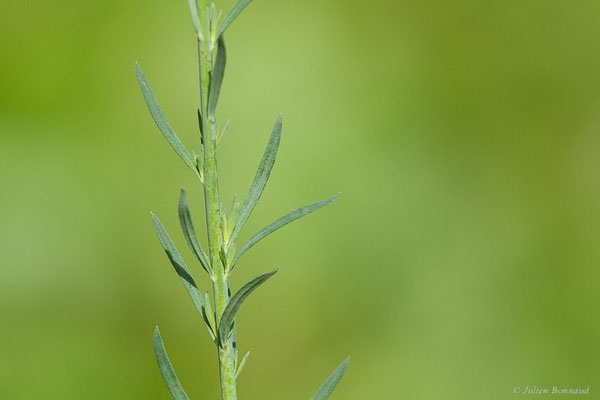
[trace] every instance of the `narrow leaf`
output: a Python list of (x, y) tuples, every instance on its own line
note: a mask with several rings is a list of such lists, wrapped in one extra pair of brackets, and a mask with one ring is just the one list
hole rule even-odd
[(190, 10), (192, 18), (195, 33), (198, 35), (200, 34), (200, 21), (198, 11), (198, 5), (197, 0), (188, 0)]
[(325, 381), (321, 386), (309, 400), (326, 400), (328, 399), (340, 380), (343, 376), (347, 368), (349, 361), (349, 357), (343, 361)]
[(235, 379), (236, 381), (243, 370), (244, 367), (250, 354), (250, 352), (248, 351), (243, 358), (237, 369), (235, 376)]
[(202, 318), (206, 326), (213, 341), (217, 340), (216, 339), (216, 336), (214, 331), (211, 325), (207, 308), (203, 306), (202, 311)]
[(224, 39), (225, 38), (221, 35), (218, 40), (218, 45), (215, 63), (212, 73), (209, 92), (208, 107), (208, 114), (212, 117), (214, 117), (216, 108), (218, 101), (223, 80), (226, 64), (226, 49)]
[[(234, 350), (236, 363), (235, 369), (237, 369), (238, 352), (237, 347), (237, 335), (236, 331), (237, 331), (235, 322), (233, 322), (232, 325), (230, 336), (231, 336), (232, 346)], [(228, 281), (227, 286), (228, 299), (229, 298), (231, 298), (231, 289)]]
[(136, 62), (136, 73), (138, 82), (149, 111), (155, 123), (165, 138), (175, 151), (179, 155), (186, 165), (190, 168), (199, 176), (194, 160), (187, 149), (174, 131), (164, 114), (147, 79), (138, 64)]
[(224, 269), (228, 271), (227, 254), (223, 246), (221, 245), (219, 252), (219, 256)]
[(174, 400), (189, 400), (189, 398), (179, 381), (177, 376), (169, 359), (162, 339), (158, 327), (154, 329), (153, 344), (155, 355), (161, 374)]
[(247, 220), (258, 201), (262, 193), (267, 182), (275, 161), (281, 137), (282, 123), (282, 116), (280, 115), (275, 124), (264, 154), (259, 166), (256, 174), (248, 193), (241, 207), (239, 215), (233, 232), (231, 236), (231, 241), (235, 241), (239, 232)]
[(165, 229), (157, 217), (152, 213), (153, 224), (158, 237), (170, 261), (193, 301), (200, 315), (202, 315), (203, 302), (203, 298), (189, 270)]
[(226, 16), (220, 26), (217, 35), (218, 38), (237, 17), (245, 8), (253, 0), (237, 0), (232, 8)]
[(228, 119), (223, 129), (218, 133), (217, 140), (217, 145), (219, 145), (226, 135), (228, 131), (229, 126), (231, 121), (231, 119)]
[(178, 211), (180, 222), (187, 244), (198, 260), (206, 272), (210, 275), (212, 275), (210, 265), (208, 261), (208, 257), (200, 245), (197, 238), (189, 209), (185, 190), (182, 188), (181, 190)]
[(201, 112), (199, 108), (197, 111), (197, 115), (199, 126), (200, 136), (202, 145), (204, 144), (203, 129), (203, 122)]
[(209, 297), (208, 292), (206, 292), (204, 298), (204, 306), (211, 328), (215, 334), (216, 336), (217, 326), (215, 320), (215, 315), (213, 311), (212, 312), (211, 302)]
[(270, 234), (289, 223), (294, 221), (323, 207), (334, 201), (339, 196), (337, 195), (331, 197), (297, 209), (278, 219), (265, 227), (251, 238), (240, 250), (236, 255), (230, 267), (232, 270), (239, 258), (249, 249), (258, 242)]
[(252, 292), (276, 273), (276, 270), (261, 275), (255, 278), (246, 284), (236, 293), (233, 296), (229, 301), (221, 317), (218, 330), (220, 343), (223, 344), (227, 341), (233, 326), (234, 318), (237, 312), (245, 300)]

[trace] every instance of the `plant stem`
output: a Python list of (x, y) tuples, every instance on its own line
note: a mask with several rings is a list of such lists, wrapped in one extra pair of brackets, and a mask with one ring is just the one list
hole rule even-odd
[[(208, 115), (208, 96), (210, 84), (212, 65), (213, 44), (210, 35), (209, 21), (207, 17), (208, 7), (200, 6), (202, 32), (198, 42), (198, 47), (202, 124), (204, 151), (204, 182), (205, 204), (210, 260), (213, 276), (212, 275), (217, 325), (229, 300), (228, 277), (219, 255), (221, 247), (222, 229), (220, 219), (220, 206), (218, 188), (218, 181), (216, 151), (216, 123), (214, 116)], [(219, 360), (222, 400), (237, 400), (235, 374), (235, 350), (232, 338), (219, 343), (218, 354)]]

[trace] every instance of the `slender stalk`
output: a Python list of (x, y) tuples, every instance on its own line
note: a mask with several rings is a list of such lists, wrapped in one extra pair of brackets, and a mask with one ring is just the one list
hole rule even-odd
[[(216, 120), (208, 112), (208, 98), (213, 60), (214, 41), (211, 39), (207, 5), (200, 13), (202, 31), (198, 41), (198, 51), (201, 101), (202, 126), (204, 150), (204, 184), (205, 204), (210, 260), (213, 270), (212, 279), (216, 313), (217, 325), (229, 300), (228, 277), (219, 255), (221, 247), (222, 229), (220, 219), (220, 207), (218, 187), (218, 176), (216, 150)], [(218, 349), (222, 400), (237, 400), (235, 373), (235, 350), (231, 338), (220, 345)]]
[[(315, 211), (332, 202), (337, 195), (297, 209), (271, 223), (256, 234), (235, 254), (238, 235), (262, 194), (275, 161), (281, 137), (282, 117), (278, 118), (274, 126), (261, 162), (247, 195), (242, 204), (238, 203), (236, 198), (228, 216), (220, 204), (218, 185), (217, 146), (228, 126), (221, 131), (216, 121), (215, 112), (224, 75), (227, 57), (223, 33), (252, 0), (237, 0), (220, 24), (221, 12), (208, 0), (188, 0), (195, 32), (197, 36), (200, 92), (200, 126), (202, 137), (202, 159), (189, 151), (179, 138), (166, 118), (151, 87), (140, 67), (136, 63), (136, 76), (149, 111), (158, 128), (173, 149), (204, 185), (205, 208), (208, 239), (208, 256), (197, 239), (190, 212), (185, 191), (181, 191), (178, 211), (181, 227), (188, 245), (205, 271), (209, 273), (212, 282), (214, 297), (214, 314), (208, 294), (203, 296), (179, 252), (159, 219), (152, 213), (153, 224), (159, 240), (173, 267), (183, 283), (217, 347), (219, 365), (222, 400), (237, 400), (236, 379), (245, 364), (249, 353), (237, 365), (237, 349), (234, 319), (242, 304), (251, 293), (274, 275), (277, 270), (261, 274), (244, 285), (232, 296), (229, 289), (229, 275), (241, 255), (263, 238), (291, 222)], [(154, 351), (161, 374), (174, 400), (189, 400), (168, 357), (157, 326), (154, 335)], [(315, 393), (311, 400), (327, 400), (346, 369), (349, 360), (345, 360)]]

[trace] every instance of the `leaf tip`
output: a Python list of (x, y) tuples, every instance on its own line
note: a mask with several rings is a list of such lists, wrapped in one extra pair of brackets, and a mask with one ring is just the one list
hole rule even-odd
[(340, 364), (337, 369), (338, 369), (341, 371), (342, 375), (344, 374), (348, 366), (350, 360), (350, 356), (347, 357), (347, 358), (343, 360)]
[(156, 215), (152, 212), (150, 213), (152, 218), (153, 224), (155, 228), (155, 230), (158, 230), (162, 225), (160, 221)]
[(140, 66), (139, 65), (138, 61), (135, 62), (136, 75), (139, 77), (141, 76), (139, 75), (143, 75), (143, 73)]

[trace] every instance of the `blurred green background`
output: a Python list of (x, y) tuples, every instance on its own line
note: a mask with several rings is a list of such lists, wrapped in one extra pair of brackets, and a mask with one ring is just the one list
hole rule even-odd
[[(342, 191), (336, 203), (274, 234), (243, 257), (233, 277), (234, 289), (263, 271), (280, 266), (280, 273), (246, 303), (238, 318), (239, 350), (253, 352), (239, 382), (240, 399), (307, 399), (344, 356), (353, 358), (334, 399), (511, 399), (514, 387), (590, 387), (590, 399), (600, 390), (599, 313), (600, 290), (600, 3), (596, 0), (502, 1), (256, 0), (227, 32), (229, 60), (219, 113), (222, 120), (232, 116), (231, 129), (220, 148), (221, 190), (227, 206), (234, 193), (245, 195), (277, 114), (284, 112), (284, 135), (275, 171), (242, 239), (292, 209)], [(192, 399), (219, 399), (216, 356), (213, 344), (155, 237), (148, 211), (159, 215), (205, 290), (210, 287), (187, 249), (179, 229), (176, 211), (179, 187), (187, 188), (197, 226), (203, 227), (203, 199), (200, 187), (154, 126), (137, 87), (133, 63), (139, 61), (174, 127), (188, 147), (199, 147), (195, 110), (198, 102), (195, 43), (186, 1), (0, 1), (0, 162), (1, 168), (0, 225), (0, 399), (169, 399), (154, 362), (151, 341), (153, 326), (160, 325), (169, 354)], [(227, 10), (233, 1), (218, 2)]]

